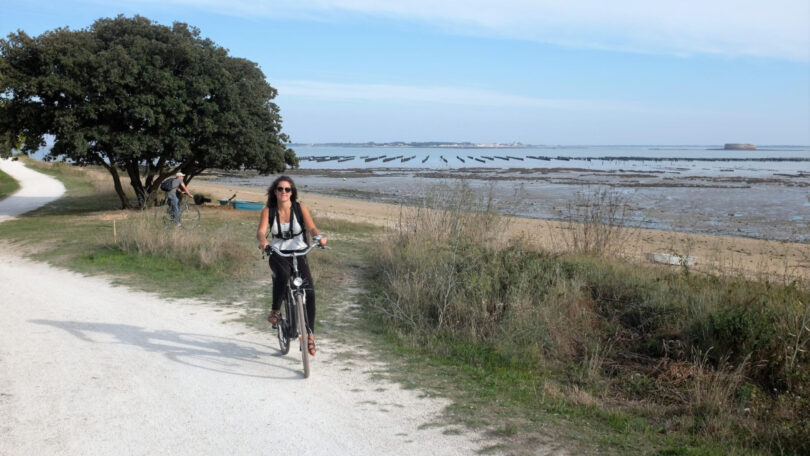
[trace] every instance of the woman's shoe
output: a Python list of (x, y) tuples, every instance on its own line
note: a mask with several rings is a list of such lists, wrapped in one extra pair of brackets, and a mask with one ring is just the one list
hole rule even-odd
[(277, 325), (279, 321), (280, 316), (280, 312), (278, 311), (272, 310), (267, 319), (272, 325), (273, 328), (277, 328)]
[(311, 356), (315, 356), (316, 352), (315, 340), (313, 335), (309, 335), (308, 339), (307, 348)]

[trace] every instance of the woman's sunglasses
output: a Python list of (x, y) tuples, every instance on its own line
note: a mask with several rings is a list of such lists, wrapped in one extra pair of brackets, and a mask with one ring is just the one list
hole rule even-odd
[(293, 189), (290, 187), (286, 187), (278, 186), (277, 188), (276, 186), (276, 191), (284, 193), (284, 192), (289, 193), (291, 193)]

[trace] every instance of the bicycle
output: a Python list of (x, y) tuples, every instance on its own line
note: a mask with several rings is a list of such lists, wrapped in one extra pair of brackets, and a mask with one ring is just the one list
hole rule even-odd
[[(179, 207), (179, 222), (183, 228), (192, 229), (198, 226), (201, 218), (200, 211), (194, 204), (190, 204), (186, 198), (182, 198), (178, 205)], [(170, 205), (165, 198), (163, 201), (158, 203), (155, 213), (155, 219), (157, 224), (167, 228), (175, 226), (178, 222), (174, 220), (173, 214)]]
[(272, 251), (283, 257), (292, 257), (292, 273), (287, 284), (287, 293), (282, 298), (278, 323), (274, 325), (279, 343), (281, 354), (285, 355), (289, 352), (292, 339), (299, 338), (305, 379), (310, 377), (309, 351), (307, 345), (307, 338), (312, 332), (305, 312), (306, 296), (304, 281), (299, 272), (297, 257), (303, 256), (310, 252), (314, 247), (327, 248), (319, 243), (321, 236), (313, 236), (313, 243), (305, 249), (289, 253), (283, 253), (277, 247), (266, 246), (263, 253), (269, 256)]

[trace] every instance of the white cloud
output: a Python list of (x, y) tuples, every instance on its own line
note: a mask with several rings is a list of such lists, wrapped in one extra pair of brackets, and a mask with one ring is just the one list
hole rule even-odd
[(643, 107), (631, 104), (596, 100), (565, 99), (530, 97), (495, 91), (470, 88), (426, 86), (412, 86), (381, 84), (362, 84), (340, 83), (297, 80), (293, 81), (275, 80), (273, 84), (279, 91), (279, 98), (300, 97), (323, 101), (365, 101), (410, 104), (478, 106), (493, 107), (530, 108), (576, 111), (645, 111)]
[[(810, 2), (805, 0), (502, 0), (497, 2), (489, 0), (161, 0), (160, 3), (172, 3), (252, 17), (300, 17), (331, 20), (360, 15), (428, 23), (454, 33), (476, 34), (528, 40), (565, 46), (651, 53), (678, 54), (714, 54), (728, 56), (751, 56), (804, 61), (810, 60)], [(157, 0), (134, 0), (151, 3)]]

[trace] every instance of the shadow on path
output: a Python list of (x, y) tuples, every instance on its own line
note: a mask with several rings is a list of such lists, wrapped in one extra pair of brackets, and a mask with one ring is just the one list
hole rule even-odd
[[(139, 347), (149, 352), (161, 353), (171, 360), (186, 365), (212, 371), (236, 375), (261, 378), (288, 379), (290, 380), (303, 377), (303, 372), (283, 365), (292, 359), (280, 357), (278, 352), (268, 346), (244, 340), (199, 334), (185, 333), (168, 330), (150, 330), (132, 325), (67, 321), (41, 320), (30, 320), (31, 323), (59, 328), (86, 342), (108, 344), (121, 344)], [(288, 376), (276, 376), (267, 374), (279, 370), (287, 371)]]

